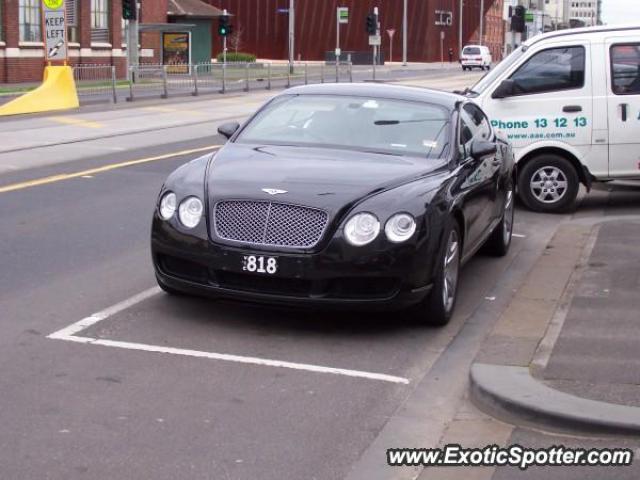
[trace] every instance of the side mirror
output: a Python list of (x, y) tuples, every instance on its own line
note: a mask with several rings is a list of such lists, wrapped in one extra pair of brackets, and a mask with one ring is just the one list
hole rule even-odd
[(217, 130), (219, 134), (223, 135), (227, 139), (231, 138), (240, 127), (240, 124), (237, 122), (228, 122), (219, 126)]
[(497, 152), (497, 148), (496, 144), (492, 142), (482, 141), (477, 141), (471, 144), (471, 150), (470, 154), (474, 159), (478, 160), (485, 157), (495, 155)]
[(514, 80), (508, 79), (504, 79), (500, 84), (494, 92), (493, 91), (492, 98), (495, 99), (500, 99), (508, 97), (513, 95), (515, 90), (515, 84)]

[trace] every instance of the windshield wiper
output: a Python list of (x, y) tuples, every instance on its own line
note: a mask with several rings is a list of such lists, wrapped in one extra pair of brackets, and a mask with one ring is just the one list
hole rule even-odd
[(444, 119), (430, 119), (426, 119), (404, 120), (380, 120), (374, 121), (374, 125), (380, 126), (391, 125), (397, 125), (403, 123), (418, 123), (432, 121), (444, 121)]

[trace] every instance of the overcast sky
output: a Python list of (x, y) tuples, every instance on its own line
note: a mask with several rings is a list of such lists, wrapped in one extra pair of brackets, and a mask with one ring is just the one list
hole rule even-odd
[(640, 24), (640, 0), (603, 0), (603, 21), (608, 24), (633, 23)]

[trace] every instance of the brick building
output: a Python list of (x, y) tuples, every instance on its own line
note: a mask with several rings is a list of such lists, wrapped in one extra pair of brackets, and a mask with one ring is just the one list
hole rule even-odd
[[(126, 23), (122, 19), (122, 0), (66, 0), (69, 61), (70, 65), (79, 64), (115, 65), (119, 77), (126, 77)], [(199, 0), (140, 0), (140, 63), (160, 63), (162, 59), (162, 32), (172, 31), (187, 32), (197, 45), (192, 47), (194, 55), (193, 61), (210, 61), (211, 54), (212, 19), (219, 14), (218, 10)], [(44, 51), (42, 39), (41, 0), (0, 0), (0, 83), (27, 82), (41, 81), (44, 65)]]
[[(402, 20), (403, 0), (296, 0), (296, 14), (295, 18), (296, 44), (294, 57), (304, 60), (320, 60), (325, 58), (326, 52), (334, 51), (336, 38), (336, 7), (349, 7), (349, 23), (341, 26), (341, 51), (369, 51), (368, 37), (365, 31), (365, 17), (376, 5), (379, 9), (383, 40), (382, 46), (387, 61), (390, 48), (386, 30), (394, 29), (393, 45), (394, 59), (399, 61), (402, 50)], [(242, 49), (261, 58), (287, 58), (288, 14), (289, 0), (203, 0), (210, 4), (226, 9), (234, 15), (232, 21), (236, 30), (242, 32)], [(441, 57), (441, 34), (444, 38), (442, 46), (445, 58), (450, 47), (457, 54), (459, 50), (459, 0), (408, 0), (408, 61), (439, 61)], [(500, 60), (504, 34), (504, 23), (502, 19), (503, 0), (484, 0), (485, 28), (484, 41), (490, 46), (496, 60)], [(463, 44), (470, 43), (474, 33), (477, 39), (480, 16), (481, 0), (465, 0), (462, 21), (462, 32)], [(221, 51), (221, 42), (219, 38), (213, 37), (213, 53)]]

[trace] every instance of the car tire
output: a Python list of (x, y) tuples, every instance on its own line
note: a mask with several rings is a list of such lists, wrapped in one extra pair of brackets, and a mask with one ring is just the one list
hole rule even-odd
[(439, 327), (448, 324), (454, 311), (457, 298), (458, 283), (462, 250), (462, 239), (457, 222), (452, 218), (451, 224), (445, 231), (443, 248), (438, 261), (432, 289), (428, 296), (411, 310), (411, 316), (422, 324)]
[(499, 257), (505, 256), (508, 252), (511, 244), (513, 231), (515, 205), (515, 194), (512, 186), (507, 189), (506, 195), (505, 206), (501, 220), (494, 229), (484, 246), (484, 250), (490, 254)]
[(572, 163), (565, 158), (555, 154), (543, 154), (532, 159), (521, 169), (518, 175), (518, 194), (523, 203), (531, 210), (546, 213), (559, 213), (567, 211), (573, 206), (579, 190), (580, 180)]

